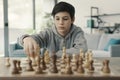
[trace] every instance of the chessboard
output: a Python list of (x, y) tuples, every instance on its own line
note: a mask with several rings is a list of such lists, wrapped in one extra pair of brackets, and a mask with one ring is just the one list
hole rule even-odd
[[(71, 60), (70, 64), (72, 69), (72, 73), (71, 74), (67, 74), (63, 73), (65, 72), (65, 64), (62, 63), (62, 59), (61, 58), (57, 59), (56, 64), (58, 71), (59, 72), (54, 73), (50, 72), (51, 66), (51, 64), (49, 63), (46, 64), (46, 69), (42, 70), (42, 73), (38, 74), (35, 73), (35, 70), (37, 66), (33, 65), (32, 68), (33, 66), (33, 71), (27, 71), (26, 68), (28, 66), (28, 62), (27, 58), (24, 58), (20, 59), (11, 59), (11, 66), (9, 67), (10, 71), (10, 74), (13, 75), (27, 76), (31, 76), (35, 75), (42, 76), (40, 75), (45, 76), (43, 75), (48, 76), (64, 76), (68, 75), (75, 76), (110, 76), (115, 75), (111, 70), (110, 73), (104, 73), (101, 71), (103, 64), (99, 61), (96, 59), (94, 59), (94, 61), (93, 65), (95, 69), (93, 70), (95, 71), (90, 71), (86, 68), (84, 68), (84, 73), (78, 73), (75, 69), (76, 65), (74, 64), (76, 63)], [(20, 61), (21, 61), (21, 65), (20, 65), (22, 69), (18, 74), (12, 74), (13, 62), (12, 63), (13, 60)]]
[[(70, 74), (66, 74), (65, 71), (65, 66), (62, 62), (62, 60), (63, 59), (59, 58), (56, 60), (56, 64), (58, 71), (59, 72), (53, 73), (49, 70), (51, 70), (51, 63), (47, 63), (46, 65), (46, 69), (41, 71), (43, 72), (39, 74), (35, 74), (37, 73), (35, 71), (37, 66), (34, 65), (33, 68), (35, 70), (31, 71), (27, 71), (26, 68), (28, 64), (28, 59), (26, 58), (10, 58), (10, 60), (9, 60), (11, 65), (8, 67), (9, 66), (4, 66), (3, 63), (7, 62), (5, 60), (4, 58), (4, 60), (2, 64), (1, 63), (0, 65), (2, 65), (0, 70), (4, 71), (5, 72), (0, 72), (0, 77), (3, 77), (4, 75), (4, 78), (0, 78), (6, 80), (13, 80), (11, 79), (10, 78), (10, 77), (13, 78), (20, 77), (18, 78), (23, 78), (23, 79), (20, 80), (24, 80), (24, 78), (30, 78), (31, 77), (34, 79), (28, 79), (30, 80), (34, 80), (35, 77), (36, 79), (39, 78), (39, 79), (41, 78), (42, 80), (46, 79), (45, 80), (49, 79), (47, 80), (53, 80), (51, 79), (56, 80), (67, 79), (71, 80), (72, 79), (79, 80), (81, 78), (83, 80), (85, 79), (86, 80), (86, 79), (91, 80), (90, 78), (95, 79), (100, 78), (100, 79), (104, 78), (108, 80), (110, 79), (108, 78), (118, 79), (120, 78), (118, 75), (117, 77), (118, 73), (115, 72), (113, 68), (114, 67), (109, 66), (110, 70), (110, 73), (103, 73), (101, 70), (103, 66), (102, 60), (104, 59), (94, 59), (94, 64), (93, 62), (94, 70), (95, 71), (90, 71), (86, 68), (84, 68), (84, 73), (79, 73), (73, 69), (75, 69), (75, 64), (72, 59), (70, 64), (72, 69), (72, 73)], [(21, 64), (20, 65), (22, 69), (18, 74), (12, 74), (13, 66), (14, 66), (13, 63), (14, 60), (19, 61), (21, 61)], [(16, 79), (12, 79), (14, 80), (18, 80)], [(8, 79), (4, 79), (5, 78), (7, 78)], [(6, 77), (9, 77), (9, 79), (8, 78)], [(2, 61), (1, 59), (0, 61)]]

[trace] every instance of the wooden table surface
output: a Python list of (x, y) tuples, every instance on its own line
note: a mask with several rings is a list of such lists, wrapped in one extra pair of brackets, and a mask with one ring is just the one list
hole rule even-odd
[(101, 79), (105, 80), (109, 80), (113, 79), (116, 80), (120, 80), (120, 57), (114, 57), (110, 58), (94, 58), (102, 62), (102, 60), (107, 59), (111, 60), (110, 61), (110, 64), (111, 74), (105, 75), (101, 75), (96, 73), (84, 75), (63, 75), (53, 74), (55, 75), (47, 74), (48, 75), (44, 74), (38, 74), (40, 75), (33, 74), (25, 75), (27, 74), (23, 75), (25, 74), (17, 74), (15, 75), (11, 74), (11, 70), (10, 67), (6, 67), (5, 64), (5, 58), (0, 58), (0, 80), (101, 80)]

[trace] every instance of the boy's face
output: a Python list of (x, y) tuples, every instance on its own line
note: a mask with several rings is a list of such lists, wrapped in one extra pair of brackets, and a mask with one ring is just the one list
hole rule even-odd
[(74, 19), (71, 19), (70, 14), (67, 12), (57, 12), (59, 13), (55, 14), (54, 21), (56, 28), (59, 34), (64, 37), (69, 33), (71, 25), (74, 21)]

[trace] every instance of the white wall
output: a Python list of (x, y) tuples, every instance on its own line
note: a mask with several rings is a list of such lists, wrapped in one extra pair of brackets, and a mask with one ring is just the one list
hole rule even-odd
[[(81, 27), (86, 31), (88, 30), (84, 27), (86, 27), (86, 20), (89, 18), (84, 16), (89, 16), (90, 14), (90, 7), (92, 6), (100, 8), (99, 9), (100, 14), (107, 14), (120, 13), (120, 0), (62, 0), (60, 1), (65, 1), (70, 3), (75, 6), (76, 10), (76, 13), (75, 18), (76, 16), (75, 24), (79, 25)], [(120, 14), (119, 16), (115, 16), (103, 17), (101, 18), (106, 22), (108, 22), (110, 26), (113, 26), (115, 22), (116, 23), (120, 23)]]

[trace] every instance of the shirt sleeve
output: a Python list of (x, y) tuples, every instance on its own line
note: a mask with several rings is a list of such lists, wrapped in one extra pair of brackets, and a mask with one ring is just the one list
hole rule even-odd
[(20, 45), (23, 46), (23, 39), (27, 37), (32, 37), (37, 43), (38, 44), (39, 44), (41, 48), (46, 46), (47, 44), (47, 39), (50, 37), (46, 34), (48, 34), (48, 31), (41, 31), (40, 33), (31, 35), (25, 34), (27, 35), (22, 35), (19, 40)]

